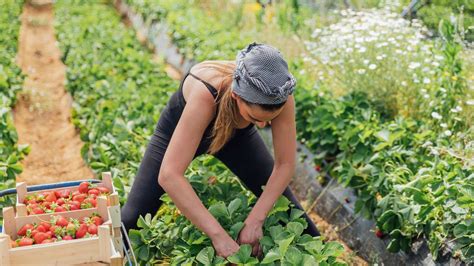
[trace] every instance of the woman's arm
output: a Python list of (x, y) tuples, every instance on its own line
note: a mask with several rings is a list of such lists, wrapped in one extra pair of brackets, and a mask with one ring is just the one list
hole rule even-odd
[(164, 156), (158, 179), (159, 183), (168, 194), (180, 211), (195, 225), (212, 239), (213, 238), (227, 234), (220, 224), (210, 213), (205, 207), (184, 175), (187, 168), (192, 160), (206, 128), (212, 119), (216, 110), (214, 104), (214, 100), (203, 84), (188, 79), (185, 83), (190, 83), (193, 87), (181, 117), (172, 136), (168, 147)]
[(263, 223), (269, 212), (272, 208), (277, 199), (281, 196), (284, 191), (289, 184), (295, 172), (296, 158), (296, 136), (295, 113), (295, 102), (293, 96), (289, 96), (288, 100), (280, 114), (271, 122), (275, 160), (273, 171), (262, 193), (248, 217), (246, 222), (253, 223)]

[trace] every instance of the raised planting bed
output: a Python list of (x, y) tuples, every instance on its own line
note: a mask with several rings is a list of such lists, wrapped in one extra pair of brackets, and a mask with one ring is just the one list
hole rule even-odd
[[(461, 261), (453, 257), (450, 247), (445, 247), (440, 253), (437, 260), (434, 261), (425, 239), (419, 239), (413, 244), (409, 253), (402, 252), (392, 253), (387, 250), (389, 239), (377, 235), (374, 221), (365, 219), (355, 212), (355, 204), (357, 196), (354, 190), (349, 188), (345, 188), (341, 185), (333, 178), (327, 175), (323, 177), (328, 180), (322, 184), (320, 181), (321, 173), (314, 168), (314, 155), (304, 145), (298, 144), (298, 157), (303, 159), (297, 163), (296, 173), (290, 185), (299, 200), (305, 200), (310, 204), (307, 212), (313, 211), (329, 223), (338, 228), (337, 234), (350, 248), (360, 256), (369, 262), (378, 263), (385, 265), (426, 265), (466, 265)], [(261, 130), (260, 133), (269, 149), (273, 150), (270, 130)]]
[(163, 57), (166, 62), (176, 69), (182, 74), (188, 72), (196, 62), (187, 58), (179, 53), (179, 49), (172, 41), (168, 34), (168, 24), (161, 22), (149, 21), (145, 21), (141, 15), (134, 13), (128, 5), (119, 0), (115, 0), (114, 3), (117, 9), (121, 15), (126, 17), (131, 23), (134, 29), (150, 43), (155, 53)]

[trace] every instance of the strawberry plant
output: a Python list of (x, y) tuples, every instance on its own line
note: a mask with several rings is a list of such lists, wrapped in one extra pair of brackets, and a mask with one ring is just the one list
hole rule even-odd
[[(243, 244), (237, 253), (225, 259), (216, 255), (210, 239), (186, 219), (172, 203), (166, 193), (161, 199), (166, 203), (154, 217), (150, 214), (140, 218), (137, 224), (141, 230), (131, 230), (130, 235), (135, 252), (138, 256), (141, 264), (165, 262), (169, 261), (173, 264), (222, 265), (229, 263), (251, 265), (262, 264), (277, 265), (277, 263), (292, 265), (327, 263), (331, 265), (343, 264), (336, 260), (343, 250), (341, 245), (334, 242), (324, 243), (320, 237), (313, 237), (302, 233), (307, 224), (301, 216), (303, 212), (290, 206), (290, 201), (282, 196), (275, 204), (264, 224), (264, 236), (260, 241), (264, 254), (262, 258), (251, 257), (251, 247)], [(209, 178), (201, 175), (195, 175), (190, 177), (191, 184), (210, 212), (235, 240), (244, 225), (243, 223), (256, 199), (237, 182), (231, 175), (221, 176), (213, 184), (209, 184)], [(224, 194), (226, 199), (221, 199)]]
[[(15, 187), (15, 177), (22, 172), (21, 160), (29, 151), (28, 145), (17, 145), (18, 137), (13, 122), (11, 109), (15, 102), (17, 93), (21, 88), (24, 78), (19, 67), (15, 64), (15, 59), (17, 52), (20, 21), (19, 18), (23, 1), (5, 0), (1, 0), (2, 12), (0, 12), (0, 42), (3, 46), (0, 50), (0, 181), (0, 190)], [(14, 197), (0, 197), (0, 208), (14, 205)], [(1, 223), (3, 219), (0, 219)]]

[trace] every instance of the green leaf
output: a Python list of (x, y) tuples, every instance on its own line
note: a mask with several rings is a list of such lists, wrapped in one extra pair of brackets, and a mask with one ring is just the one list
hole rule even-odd
[(282, 196), (280, 196), (274, 205), (273, 209), (269, 212), (268, 216), (270, 216), (278, 212), (288, 211), (290, 202), (286, 197)]
[(287, 230), (291, 233), (295, 235), (295, 237), (299, 237), (302, 233), (304, 230), (304, 228), (302, 224), (297, 222), (291, 222), (287, 224)]
[(302, 258), (302, 254), (297, 248), (293, 247), (289, 247), (285, 255), (285, 262), (289, 263), (292, 265), (301, 265)]
[(148, 246), (144, 245), (138, 248), (138, 256), (140, 260), (147, 261), (149, 260), (149, 250)]
[(231, 217), (233, 213), (242, 205), (242, 201), (238, 198), (237, 198), (233, 200), (229, 203), (228, 210), (228, 211), (229, 213)]
[(244, 222), (239, 222), (235, 224), (230, 228), (230, 233), (234, 240), (235, 239), (236, 239), (240, 232), (244, 226), (245, 225)]
[(201, 250), (196, 257), (197, 260), (206, 266), (213, 265), (213, 261), (215, 252), (213, 247), (208, 247)]
[(210, 207), (209, 210), (211, 214), (217, 218), (222, 217), (227, 218), (229, 217), (229, 213), (226, 206), (225, 206), (224, 202), (218, 202)]
[(139, 246), (143, 244), (142, 238), (140, 232), (140, 231), (134, 229), (130, 229), (129, 232), (129, 236), (131, 243), (135, 246)]
[(290, 221), (292, 221), (300, 217), (304, 214), (304, 211), (296, 208), (292, 208), (291, 210), (290, 217)]
[(251, 256), (252, 249), (251, 245), (247, 244), (243, 244), (245, 245), (241, 245), (239, 251), (235, 254), (227, 258), (228, 261), (232, 263), (238, 264), (242, 264), (246, 263), (250, 260)]
[(292, 235), (289, 237), (281, 240), (277, 240), (275, 241), (277, 244), (279, 249), (279, 253), (283, 256), (285, 256), (287, 250), (294, 238), (295, 238), (294, 235)]
[(278, 260), (280, 260), (281, 257), (279, 253), (277, 248), (273, 248), (267, 253), (261, 263), (264, 264), (268, 264)]
[(398, 239), (392, 239), (387, 247), (387, 249), (391, 252), (395, 253), (399, 251), (400, 251), (400, 247)]

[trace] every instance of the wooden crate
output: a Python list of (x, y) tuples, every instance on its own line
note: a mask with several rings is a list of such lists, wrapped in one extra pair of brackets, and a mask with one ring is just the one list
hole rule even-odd
[[(45, 192), (58, 190), (57, 188), (53, 189), (48, 189), (37, 191), (31, 192), (27, 192), (27, 184), (24, 182), (20, 182), (16, 184), (17, 196), (16, 209), (16, 213), (17, 217), (28, 216), (26, 206), (23, 202), (26, 196), (35, 194), (36, 193), (41, 193)], [(110, 172), (103, 172), (102, 175), (102, 181), (96, 184), (97, 186), (106, 187), (110, 192), (112, 194), (116, 192), (112, 182), (112, 177)], [(71, 189), (72, 192), (78, 190), (78, 186), (70, 186), (68, 187), (64, 187), (59, 189)]]
[[(112, 193), (108, 198), (101, 196), (97, 198), (97, 207), (95, 208), (77, 210), (58, 213), (51, 213), (26, 216), (26, 206), (20, 203), (19, 205), (25, 206), (25, 212), (20, 215), (16, 213), (13, 207), (8, 207), (3, 209), (3, 229), (0, 235), (0, 265), (67, 265), (100, 262), (104, 262), (113, 265), (123, 265), (123, 253), (122, 244), (119, 197), (113, 188), (109, 173), (104, 173), (102, 184), (108, 188)], [(17, 231), (24, 225), (30, 223), (38, 223), (42, 221), (50, 221), (51, 217), (56, 215), (60, 215), (67, 218), (73, 218), (77, 219), (91, 215), (96, 212), (103, 218), (104, 224), (98, 227), (98, 236), (89, 238), (77, 239), (46, 244), (35, 245), (24, 247), (11, 248), (10, 241), (17, 239)], [(25, 189), (18, 197), (18, 201), (22, 202), (26, 194), (26, 186), (22, 185)]]

